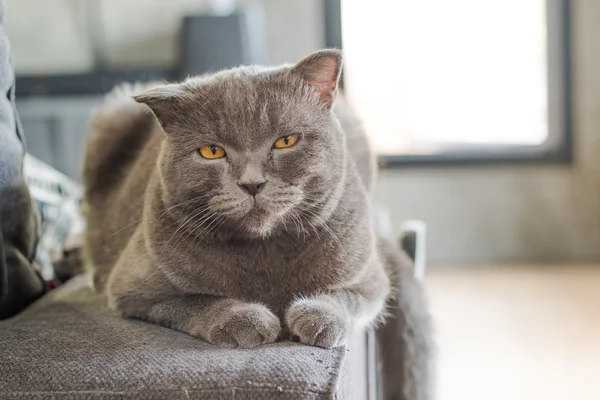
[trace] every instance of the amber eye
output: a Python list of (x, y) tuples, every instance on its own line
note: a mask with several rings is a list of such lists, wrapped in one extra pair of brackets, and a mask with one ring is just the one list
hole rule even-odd
[(207, 159), (218, 159), (223, 157), (226, 155), (225, 151), (221, 147), (214, 145), (210, 145), (208, 146), (200, 147), (199, 152), (201, 156)]
[(278, 148), (278, 149), (290, 147), (297, 143), (299, 139), (299, 135), (289, 135), (291, 136), (286, 136), (279, 139), (274, 143), (273, 147)]

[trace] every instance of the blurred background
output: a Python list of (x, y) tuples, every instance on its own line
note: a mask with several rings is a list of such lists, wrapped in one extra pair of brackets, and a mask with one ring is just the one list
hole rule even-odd
[(156, 79), (171, 81), (240, 64), (293, 62), (322, 47), (340, 47), (345, 51), (344, 91), (365, 125), (382, 164), (375, 203), (388, 211), (396, 234), (405, 220), (423, 220), (427, 227), (427, 257), (430, 267), (426, 280), (438, 329), (440, 353), (439, 399), (598, 399), (600, 387), (592, 373), (600, 368), (600, 158), (600, 143), (600, 1), (593, 0), (237, 0), (8, 0), (6, 25), (17, 75), (17, 102), (30, 153), (77, 180), (89, 113), (105, 93), (120, 82)]

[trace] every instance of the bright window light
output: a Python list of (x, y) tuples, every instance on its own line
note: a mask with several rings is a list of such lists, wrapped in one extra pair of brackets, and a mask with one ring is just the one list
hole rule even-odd
[(481, 145), (540, 145), (548, 138), (548, 68), (546, 0), (347, 0), (342, 2), (343, 41), (346, 64), (344, 84), (347, 96), (362, 118), (379, 154), (435, 154), (450, 148)]

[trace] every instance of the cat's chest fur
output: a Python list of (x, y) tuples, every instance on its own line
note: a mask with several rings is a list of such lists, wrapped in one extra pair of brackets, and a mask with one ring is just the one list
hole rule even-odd
[(324, 268), (324, 263), (331, 264), (338, 262), (337, 257), (328, 250), (329, 241), (305, 240), (287, 237), (261, 241), (235, 242), (203, 245), (190, 254), (186, 271), (187, 286), (198, 292), (237, 298), (267, 304), (274, 308), (288, 303), (298, 296), (306, 295), (333, 287), (339, 282), (346, 279), (350, 273), (347, 267), (341, 263), (334, 268)]

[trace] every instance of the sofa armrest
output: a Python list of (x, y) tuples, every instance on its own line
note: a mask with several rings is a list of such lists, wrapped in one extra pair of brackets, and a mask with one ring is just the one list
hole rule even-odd
[(179, 399), (201, 399), (272, 400), (279, 399), (314, 400), (353, 398), (359, 400), (366, 399), (359, 394), (363, 382), (351, 380), (352, 367), (364, 365), (361, 346), (328, 350), (289, 342), (277, 343), (253, 349), (222, 349), (180, 332), (140, 321), (120, 318), (105, 308), (106, 301), (87, 286), (87, 282), (81, 276), (50, 293), (18, 316), (0, 323), (0, 398), (21, 398), (34, 396), (59, 399), (76, 398)]

